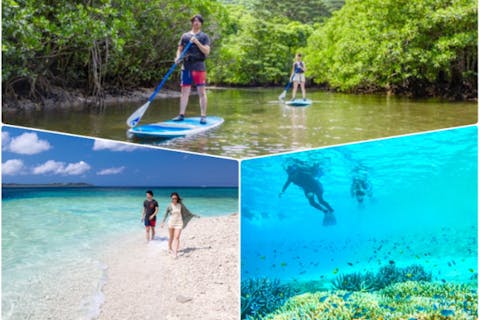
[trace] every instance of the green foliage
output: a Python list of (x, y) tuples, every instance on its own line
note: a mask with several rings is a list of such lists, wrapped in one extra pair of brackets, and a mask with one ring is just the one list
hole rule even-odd
[(38, 99), (56, 94), (55, 87), (63, 87), (68, 90), (80, 89), (89, 94), (103, 96), (105, 87), (114, 90), (156, 85), (173, 62), (180, 35), (190, 28), (189, 18), (196, 13), (201, 13), (205, 19), (204, 29), (212, 39), (212, 53), (207, 61), (209, 82), (215, 84), (238, 85), (277, 85), (286, 83), (295, 53), (300, 51), (304, 53), (308, 77), (319, 83), (344, 91), (356, 92), (382, 90), (419, 95), (446, 95), (458, 98), (476, 97), (477, 79), (477, 6), (475, 0), (350, 0), (344, 5), (344, 0), (308, 0), (304, 1), (242, 0), (129, 1), (125, 0), (71, 1), (5, 0), (2, 4), (3, 41), (2, 46), (3, 95), (11, 97), (28, 97)]
[(255, 16), (252, 12), (241, 7), (230, 7), (231, 20), (236, 22), (230, 26), (231, 34), (225, 38), (219, 53), (218, 59), (210, 61), (209, 81), (213, 83), (220, 83), (232, 85), (253, 85), (276, 84), (285, 82), (290, 71), (294, 56), (298, 49), (306, 44), (308, 38), (313, 28), (298, 22), (293, 22), (283, 18), (274, 18), (270, 20)]
[(47, 95), (51, 84), (77, 88), (83, 88), (94, 94), (101, 94), (104, 86), (125, 88), (143, 85), (151, 85), (159, 81), (173, 62), (180, 35), (190, 29), (189, 17), (199, 12), (205, 17), (205, 30), (211, 37), (214, 45), (220, 45), (219, 41), (227, 16), (223, 7), (213, 0), (187, 0), (182, 2), (161, 0), (148, 1), (106, 0), (93, 2), (69, 1), (3, 0), (3, 47), (3, 80), (5, 92), (20, 94), (26, 89), (30, 96)]
[(310, 74), (319, 83), (325, 83), (344, 91), (363, 89), (383, 89), (395, 91), (408, 90), (424, 93), (426, 87), (433, 86), (443, 90), (476, 91), (477, 45), (477, 3), (473, 0), (422, 0), (418, 1), (396, 0), (350, 0), (338, 11), (334, 12), (333, 17), (314, 31), (308, 42), (306, 61), (310, 68)]

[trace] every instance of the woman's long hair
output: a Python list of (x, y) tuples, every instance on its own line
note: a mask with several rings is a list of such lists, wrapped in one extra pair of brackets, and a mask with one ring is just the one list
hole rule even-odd
[(174, 196), (178, 197), (177, 198), (177, 203), (178, 203), (182, 204), (182, 200), (177, 192), (172, 192), (170, 196), (170, 198)]

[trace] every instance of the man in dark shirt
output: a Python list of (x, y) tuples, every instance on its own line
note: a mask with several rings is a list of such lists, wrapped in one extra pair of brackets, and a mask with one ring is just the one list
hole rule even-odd
[(143, 204), (144, 208), (143, 212), (142, 219), (146, 228), (146, 238), (147, 244), (150, 240), (154, 240), (155, 234), (156, 217), (158, 212), (158, 205), (157, 201), (153, 197), (153, 192), (149, 189), (146, 193), (146, 199)]
[[(331, 206), (323, 198), (323, 188), (320, 182), (315, 177), (315, 173), (319, 170), (318, 166), (308, 167), (303, 161), (297, 161), (287, 166), (286, 170), (288, 177), (279, 196), (280, 198), (292, 182), (303, 189), (305, 196), (308, 200), (311, 206), (325, 213), (324, 216), (323, 225), (327, 226), (336, 224), (336, 220)], [(318, 201), (317, 203), (315, 200), (315, 195)]]
[(190, 42), (192, 43), (183, 60), (183, 64), (181, 78), (181, 88), (180, 111), (178, 116), (173, 119), (175, 121), (183, 121), (189, 98), (192, 83), (196, 84), (201, 111), (201, 124), (206, 124), (207, 101), (206, 92), (206, 73), (205, 60), (210, 52), (210, 39), (201, 29), (203, 22), (203, 17), (198, 14), (191, 18), (192, 30), (183, 34), (180, 40), (175, 61), (179, 63), (179, 58), (186, 45)]

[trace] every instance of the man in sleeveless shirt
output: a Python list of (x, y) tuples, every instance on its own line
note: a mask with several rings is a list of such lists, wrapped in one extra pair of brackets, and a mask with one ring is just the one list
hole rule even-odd
[(181, 79), (181, 88), (180, 111), (178, 116), (173, 119), (175, 121), (183, 121), (184, 119), (192, 84), (196, 84), (201, 111), (201, 124), (206, 124), (207, 106), (206, 87), (206, 73), (205, 60), (210, 52), (210, 38), (201, 30), (203, 23), (203, 17), (198, 14), (191, 18), (192, 30), (183, 34), (180, 40), (175, 61), (179, 63), (179, 58), (186, 45), (190, 42), (192, 43), (183, 60)]

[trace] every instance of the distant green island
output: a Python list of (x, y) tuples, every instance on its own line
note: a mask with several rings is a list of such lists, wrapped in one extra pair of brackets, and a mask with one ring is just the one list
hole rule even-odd
[(28, 184), (8, 183), (4, 183), (6, 184), (2, 184), (2, 188), (43, 188), (64, 187), (79, 187), (77, 188), (86, 187), (93, 187), (94, 185), (86, 183), (58, 183), (38, 184)]

